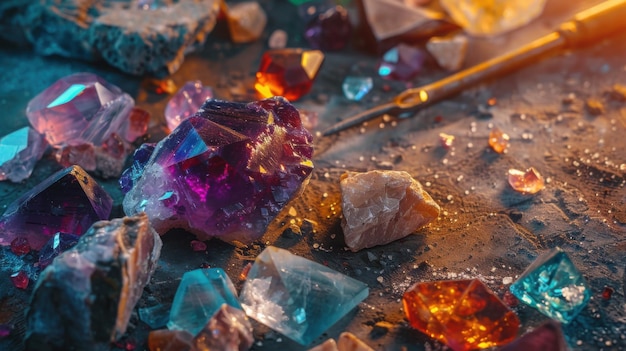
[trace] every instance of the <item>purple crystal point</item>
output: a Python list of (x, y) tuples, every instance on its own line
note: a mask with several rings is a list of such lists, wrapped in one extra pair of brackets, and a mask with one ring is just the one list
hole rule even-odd
[(19, 182), (29, 177), (36, 163), (43, 155), (48, 145), (43, 136), (30, 127), (24, 127), (0, 138), (0, 181), (7, 180), (14, 182)]
[(132, 188), (134, 183), (140, 178), (143, 173), (144, 168), (151, 156), (154, 151), (156, 144), (152, 143), (144, 143), (136, 150), (133, 156), (133, 162), (130, 168), (126, 169), (122, 174), (119, 180), (120, 185), (121, 189), (124, 194), (128, 192)]
[(304, 35), (312, 48), (328, 51), (335, 51), (343, 49), (349, 42), (352, 30), (347, 10), (341, 6), (335, 6), (318, 15), (308, 25)]
[(302, 125), (299, 112), (283, 98), (278, 97), (247, 104), (208, 100), (197, 114), (182, 122), (180, 126), (157, 145), (141, 176), (126, 195), (123, 203), (125, 212), (131, 214), (146, 211), (158, 233), (165, 233), (168, 229), (178, 227), (187, 229), (197, 235), (200, 241), (214, 236), (226, 241), (249, 242), (263, 235), (267, 226), (287, 202), (302, 190), (301, 185), (308, 180), (312, 171), (312, 136)]
[(9, 205), (0, 220), (0, 245), (9, 245), (15, 237), (26, 237), (34, 250), (39, 250), (55, 233), (60, 232), (81, 235), (95, 222), (109, 217), (112, 206), (112, 199), (100, 185), (79, 166), (72, 166), (56, 173), (49, 177)]
[(422, 50), (405, 44), (401, 44), (386, 52), (383, 57), (378, 66), (378, 72), (381, 77), (385, 79), (393, 80), (408, 81), (415, 77), (422, 70), (426, 57), (426, 53)]
[(134, 100), (120, 89), (101, 78), (91, 73), (78, 73), (60, 79), (30, 101), (27, 107), (26, 114), (33, 128), (45, 136), (48, 142), (54, 146), (69, 144), (73, 145), (86, 144), (101, 145), (111, 133), (124, 134), (120, 131), (134, 104)]
[(63, 233), (59, 232), (54, 235), (40, 250), (39, 255), (39, 265), (40, 269), (44, 269), (51, 264), (55, 257), (59, 256), (63, 252), (71, 248), (76, 245), (80, 237), (76, 235)]
[(165, 110), (165, 116), (168, 127), (172, 132), (184, 120), (195, 114), (206, 100), (214, 97), (213, 90), (209, 87), (204, 87), (201, 81), (195, 81), (191, 82), (187, 82), (171, 99), (168, 103)]

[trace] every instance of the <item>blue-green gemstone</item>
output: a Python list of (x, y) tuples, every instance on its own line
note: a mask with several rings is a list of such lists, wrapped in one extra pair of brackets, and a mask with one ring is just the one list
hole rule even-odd
[(236, 291), (231, 281), (222, 269), (218, 268), (212, 268), (210, 269), (197, 269), (184, 274), (173, 301), (170, 313), (170, 319), (167, 325), (169, 329), (186, 331), (193, 335), (197, 334), (204, 328), (215, 312), (217, 312), (224, 303), (236, 308), (241, 309), (241, 305), (238, 301)]
[(523, 302), (537, 309), (544, 314), (563, 323), (570, 323), (586, 305), (591, 297), (591, 290), (584, 278), (575, 266), (566, 253), (559, 248), (555, 248), (537, 258), (526, 270), (516, 282), (511, 285), (510, 291)]
[(342, 89), (345, 97), (350, 100), (356, 101), (360, 101), (364, 96), (372, 90), (373, 86), (373, 81), (371, 77), (365, 77), (347, 76), (342, 85)]
[(303, 345), (308, 345), (349, 312), (368, 296), (369, 290), (365, 284), (320, 264), (295, 255), (286, 250), (269, 246), (259, 255), (249, 272), (240, 297), (242, 307), (248, 316), (283, 334), (287, 337)]

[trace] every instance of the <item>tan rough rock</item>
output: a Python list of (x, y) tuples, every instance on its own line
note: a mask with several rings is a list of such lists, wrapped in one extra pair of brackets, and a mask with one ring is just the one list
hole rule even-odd
[(426, 45), (426, 49), (435, 59), (439, 65), (441, 67), (449, 71), (454, 71), (460, 69), (464, 62), (467, 53), (468, 41), (467, 37), (463, 35), (457, 35), (450, 37), (434, 37), (429, 40)]
[(354, 252), (366, 248), (386, 244), (409, 235), (438, 217), (440, 212), (440, 207), (422, 187), (418, 181), (412, 178), (409, 173), (402, 171), (382, 171), (376, 170), (363, 173), (348, 172), (342, 175), (340, 185), (342, 196), (342, 202), (343, 216), (341, 225), (343, 229), (346, 245)]
[(267, 15), (257, 1), (249, 1), (238, 3), (229, 8), (227, 15), (227, 19), (232, 41), (236, 43), (247, 43), (259, 39), (263, 32), (267, 23)]
[(309, 351), (374, 351), (374, 349), (370, 347), (365, 343), (353, 334), (348, 332), (344, 332), (339, 336), (338, 343), (333, 339), (328, 339), (323, 343), (313, 348), (309, 349)]

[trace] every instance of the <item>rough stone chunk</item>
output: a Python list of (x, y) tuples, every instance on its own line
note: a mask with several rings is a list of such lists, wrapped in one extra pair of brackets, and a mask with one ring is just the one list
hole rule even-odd
[(313, 169), (312, 156), (312, 136), (302, 125), (299, 112), (283, 98), (274, 98), (246, 104), (208, 100), (196, 115), (182, 122), (174, 132), (159, 142), (142, 171), (140, 164), (124, 178), (125, 184), (132, 183), (132, 187), (126, 194), (123, 204), (126, 214), (132, 214), (144, 211), (148, 214), (156, 230), (161, 234), (172, 228), (184, 228), (195, 234), (201, 240), (217, 237), (225, 241), (250, 242), (262, 236), (271, 221), (288, 201), (299, 194), (308, 180)]
[(125, 332), (131, 313), (156, 267), (162, 244), (160, 237), (152, 228), (145, 213), (137, 216), (97, 222), (81, 238), (77, 245), (59, 256), (42, 273), (33, 292), (30, 306), (27, 312), (25, 340), (26, 350), (49, 350), (53, 351), (80, 350), (108, 350), (110, 343), (118, 338)]
[(466, 36), (462, 35), (457, 35), (450, 37), (434, 37), (429, 40), (426, 45), (427, 50), (431, 53), (439, 65), (443, 68), (449, 71), (454, 71), (460, 69), (465, 59), (468, 45), (468, 40)]
[(264, 30), (267, 23), (267, 16), (265, 12), (258, 2), (254, 1), (248, 1), (235, 4), (229, 8), (227, 15), (228, 24), (232, 41), (236, 43), (245, 43), (254, 41), (260, 38)]
[(315, 347), (310, 349), (309, 351), (374, 351), (374, 350), (353, 334), (348, 332), (343, 332), (339, 337), (337, 344), (334, 339), (328, 339), (323, 343)]
[(399, 171), (376, 171), (362, 173), (348, 172), (341, 176), (341, 184), (343, 216), (342, 223), (346, 245), (353, 251), (389, 243), (408, 235), (437, 218), (440, 212), (440, 207), (422, 187), (420, 183), (414, 179), (407, 172)]

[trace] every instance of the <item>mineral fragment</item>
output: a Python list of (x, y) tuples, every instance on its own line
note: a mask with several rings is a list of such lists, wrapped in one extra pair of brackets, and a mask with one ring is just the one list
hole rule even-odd
[(546, 0), (526, 0), (504, 1), (482, 0), (441, 0), (441, 4), (456, 23), (462, 27), (469, 33), (473, 35), (484, 36), (497, 35), (520, 27), (528, 23), (540, 15), (543, 11)]
[(549, 321), (534, 329), (513, 342), (500, 349), (500, 351), (527, 351), (531, 350), (552, 351), (568, 351), (569, 349), (565, 340), (560, 324), (553, 321)]
[(479, 279), (467, 280), (423, 282), (415, 284), (406, 291), (403, 297), (403, 304), (405, 313), (412, 327), (444, 343), (454, 351), (466, 351), (503, 345), (510, 342), (516, 337), (520, 322), (517, 316), (483, 283)]
[(31, 174), (37, 161), (42, 157), (48, 146), (43, 136), (33, 129), (29, 127), (24, 127), (0, 138), (0, 181), (7, 180), (14, 182), (19, 182), (28, 178)]
[(267, 16), (265, 12), (258, 2), (254, 1), (245, 1), (230, 6), (227, 12), (227, 20), (232, 41), (236, 43), (245, 43), (257, 40), (261, 37), (267, 23)]
[(113, 133), (118, 133), (134, 104), (134, 100), (118, 87), (91, 73), (76, 73), (60, 79), (29, 101), (26, 111), (28, 119), (35, 130), (44, 135), (49, 143), (54, 146), (89, 144), (100, 146)]
[(28, 254), (31, 250), (30, 244), (29, 244), (28, 240), (24, 237), (17, 237), (11, 241), (10, 248), (12, 252), (16, 255), (23, 255)]
[(337, 51), (343, 49), (349, 42), (351, 38), (352, 28), (347, 10), (341, 6), (334, 6), (314, 18), (307, 26), (304, 36), (312, 48), (327, 51)]
[(497, 127), (495, 127), (490, 130), (488, 141), (489, 146), (497, 153), (502, 153), (508, 148), (509, 144), (509, 139), (510, 139), (509, 135), (505, 133)]
[(192, 81), (186, 83), (168, 102), (165, 109), (165, 117), (168, 128), (172, 131), (184, 120), (195, 114), (206, 100), (214, 97), (213, 90), (209, 87), (203, 86), (201, 81)]
[(95, 222), (109, 217), (113, 201), (103, 188), (90, 176), (78, 166), (71, 166), (52, 175), (17, 199), (9, 205), (0, 220), (0, 245), (9, 245), (14, 238), (19, 237), (27, 238), (32, 248), (38, 251), (55, 233), (60, 232), (81, 235)]
[(132, 108), (126, 121), (122, 127), (122, 135), (127, 142), (134, 142), (138, 138), (145, 135), (147, 131), (151, 116), (150, 117), (150, 113), (140, 108), (136, 107)]
[(24, 290), (28, 287), (30, 280), (26, 272), (22, 270), (20, 270), (16, 272), (12, 274), (11, 273), (10, 279), (12, 283), (16, 288)]
[(309, 92), (324, 60), (324, 54), (318, 50), (308, 50), (288, 48), (284, 49), (268, 50), (263, 54), (259, 68), (256, 74), (256, 79), (255, 88), (261, 97), (266, 98), (277, 96), (282, 96), (291, 101), (297, 100)]
[(138, 313), (140, 320), (147, 324), (150, 328), (155, 329), (165, 327), (169, 320), (169, 316), (171, 308), (171, 304), (159, 304), (149, 307), (139, 308)]
[(558, 247), (543, 254), (534, 261), (510, 287), (510, 291), (523, 302), (537, 309), (544, 314), (563, 323), (569, 323), (582, 311), (591, 298), (591, 290), (584, 278), (565, 252)]
[(348, 76), (343, 80), (342, 88), (344, 95), (347, 99), (355, 101), (359, 101), (372, 90), (373, 86), (373, 81), (371, 77), (366, 77)]
[(155, 148), (156, 144), (152, 143), (143, 143), (139, 148), (135, 150), (133, 157), (133, 161), (130, 167), (125, 170), (122, 174), (119, 180), (120, 186), (123, 193), (127, 193), (133, 186), (136, 181), (140, 178), (146, 165), (153, 153)]
[(287, 46), (288, 38), (288, 34), (284, 30), (278, 29), (274, 31), (273, 31), (268, 40), (268, 47), (271, 49), (282, 49), (286, 47)]
[(455, 136), (453, 135), (448, 134), (444, 133), (440, 133), (439, 136), (440, 142), (443, 148), (448, 149), (452, 148), (453, 144), (454, 144)]
[(310, 349), (309, 351), (374, 351), (374, 350), (353, 334), (348, 332), (343, 332), (339, 337), (337, 344), (334, 339), (329, 339), (323, 343), (315, 347)]
[(170, 313), (170, 318), (167, 324), (168, 328), (172, 330), (184, 330), (196, 336), (207, 324), (210, 318), (221, 308), (222, 304), (227, 304), (239, 309), (241, 309), (234, 286), (229, 278), (223, 270), (219, 268), (212, 268), (210, 269), (197, 269), (184, 274), (173, 301)]
[(421, 72), (426, 58), (425, 52), (420, 49), (405, 44), (401, 44), (387, 51), (383, 56), (378, 65), (378, 73), (382, 78), (391, 80), (408, 81), (412, 79)]
[(248, 316), (283, 334), (287, 337), (303, 345), (308, 345), (326, 330), (352, 310), (355, 306), (367, 297), (369, 290), (365, 284), (322, 265), (290, 253), (289, 251), (270, 246), (265, 249), (256, 259), (248, 274), (240, 295), (241, 305)]
[(312, 135), (302, 127), (299, 112), (284, 99), (279, 97), (246, 104), (208, 100), (197, 114), (184, 121), (175, 131), (159, 143), (143, 170), (134, 170), (134, 174), (141, 173), (123, 199), (125, 213), (130, 214), (146, 211), (158, 233), (165, 233), (168, 229), (178, 227), (186, 229), (195, 234), (201, 240), (217, 237), (223, 240), (249, 242), (263, 235), (268, 225), (286, 203), (302, 190), (302, 184), (307, 182), (312, 171)]
[(431, 26), (445, 17), (444, 13), (424, 8), (409, 5), (403, 0), (363, 0), (363, 6), (367, 22), (375, 38), (380, 41), (416, 31), (428, 31)]
[(250, 323), (243, 311), (226, 304), (222, 304), (211, 316), (207, 316), (209, 320), (196, 336), (184, 330), (160, 330), (151, 332), (148, 341), (150, 351), (207, 351), (216, 350), (247, 351), (251, 347), (254, 340)]
[(37, 53), (44, 55), (57, 55), (88, 60), (104, 60), (111, 65), (127, 73), (138, 75), (165, 75), (175, 72), (181, 64), (185, 54), (202, 45), (215, 23), (220, 2), (216, 0), (194, 0), (162, 1), (156, 2), (147, 10), (142, 6), (137, 6), (136, 0), (106, 1), (71, 0), (61, 1), (37, 1), (24, 8), (22, 25), (28, 39), (33, 45)]
[(77, 245), (59, 256), (41, 274), (33, 293), (30, 306), (27, 312), (25, 340), (26, 350), (109, 350), (109, 343), (120, 337), (125, 331), (134, 308), (155, 269), (162, 245), (160, 237), (151, 227), (147, 215), (141, 214), (137, 216), (97, 222), (81, 238)]
[(460, 69), (465, 59), (468, 45), (468, 40), (466, 36), (462, 35), (457, 35), (450, 37), (434, 37), (429, 40), (426, 45), (427, 50), (435, 59), (439, 65), (441, 67), (449, 71), (454, 71)]
[(404, 237), (412, 233), (437, 218), (440, 212), (440, 207), (422, 187), (420, 183), (414, 179), (407, 172), (399, 171), (380, 171), (376, 170), (364, 173), (349, 172), (342, 175), (340, 184), (342, 196), (343, 219), (341, 223), (344, 233), (346, 244), (353, 252), (366, 248), (385, 244)]
[(544, 188), (545, 184), (544, 180), (540, 173), (532, 167), (524, 171), (513, 169), (509, 169), (508, 174), (508, 181), (512, 188), (516, 191), (526, 194), (534, 194), (538, 192)]

